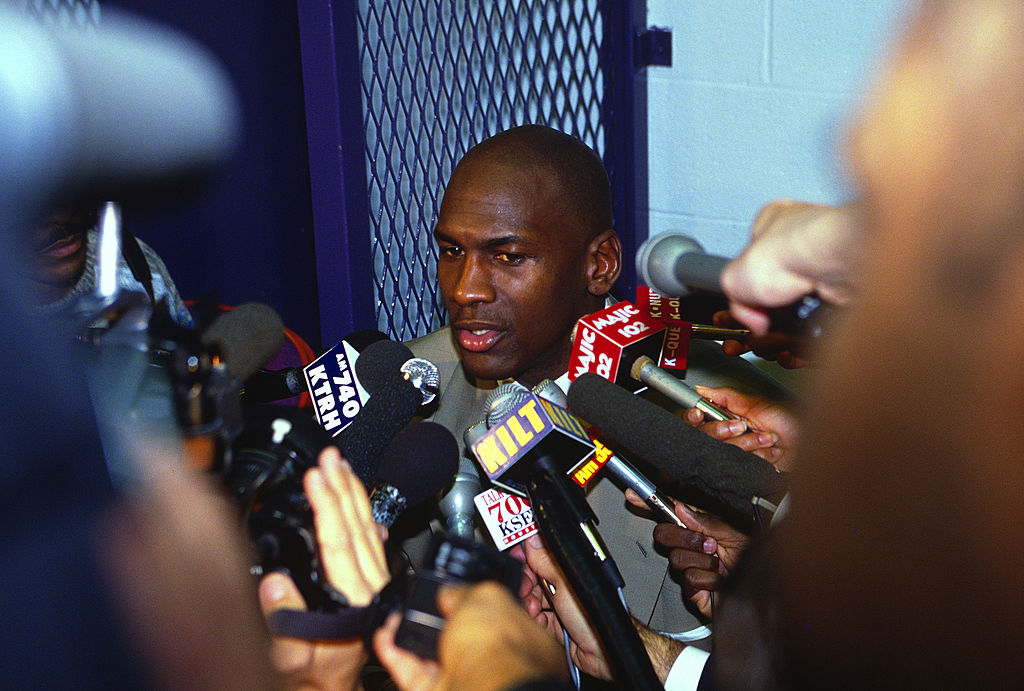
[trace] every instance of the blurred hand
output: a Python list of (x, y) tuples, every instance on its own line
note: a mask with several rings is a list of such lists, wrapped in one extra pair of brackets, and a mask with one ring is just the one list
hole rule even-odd
[(140, 443), (136, 453), (140, 483), (106, 519), (100, 539), (101, 560), (112, 588), (112, 598), (122, 613), (133, 641), (144, 655), (145, 663), (160, 687), (203, 690), (277, 688), (266, 656), (267, 638), (257, 609), (248, 569), (253, 560), (240, 538), (237, 514), (210, 475), (190, 471), (176, 452), (161, 450), (156, 442)]
[[(360, 481), (335, 447), (327, 447), (320, 454), (318, 467), (310, 469), (304, 478), (304, 488), (314, 512), (314, 521), (322, 565), (328, 582), (345, 596), (352, 606), (366, 606), (390, 579), (386, 563), (379, 527), (373, 521), (368, 498)], [(271, 659), (274, 666), (288, 681), (291, 688), (312, 689), (353, 689), (358, 683), (360, 673), (368, 658), (368, 650), (360, 637), (339, 641), (320, 641), (294, 638), (274, 637), (271, 649)], [(274, 573), (265, 577), (259, 586), (260, 601), (265, 615), (282, 608), (306, 610), (305, 603), (291, 579), (284, 574)]]
[(567, 667), (561, 645), (530, 617), (503, 586), (493, 582), (486, 582), (469, 587), (447, 587), (438, 591), (438, 608), (447, 620), (439, 640), (439, 664), (424, 660), (394, 645), (394, 638), (401, 616), (394, 613), (374, 636), (374, 649), (398, 686), (407, 691), (475, 689), (482, 691), (498, 691), (527, 682), (567, 678)]
[(846, 304), (855, 297), (857, 275), (862, 259), (862, 248), (857, 207), (852, 205), (836, 207), (786, 200), (775, 200), (761, 209), (751, 228), (751, 240), (741, 254), (727, 265), (720, 278), (723, 290), (730, 301), (729, 310), (736, 319), (750, 328), (754, 336), (763, 336), (769, 329), (768, 309), (790, 304), (813, 292), (826, 302), (836, 305)]

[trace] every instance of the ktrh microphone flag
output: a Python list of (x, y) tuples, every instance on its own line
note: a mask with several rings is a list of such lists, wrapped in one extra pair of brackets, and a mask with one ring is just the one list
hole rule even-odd
[(303, 374), (314, 405), (314, 410), (317, 420), (322, 427), (334, 437), (350, 425), (362, 409), (369, 395), (359, 382), (355, 375), (354, 364), (360, 353), (343, 339), (303, 369)]

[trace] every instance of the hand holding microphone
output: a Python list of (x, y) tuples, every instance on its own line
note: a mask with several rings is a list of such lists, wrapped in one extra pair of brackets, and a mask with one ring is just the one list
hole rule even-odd
[(771, 330), (792, 333), (804, 332), (813, 337), (819, 335), (821, 322), (828, 308), (821, 305), (844, 305), (854, 296), (855, 274), (860, 262), (859, 224), (855, 206), (831, 207), (779, 200), (765, 207), (754, 223), (751, 242), (736, 260), (706, 254), (697, 242), (680, 233), (659, 234), (646, 240), (637, 253), (637, 269), (644, 281), (666, 295), (685, 295), (696, 289), (726, 294), (730, 299), (730, 309), (739, 321), (749, 326), (754, 336), (762, 336)]
[(761, 209), (751, 229), (751, 240), (739, 256), (725, 267), (721, 275), (721, 287), (730, 300), (730, 311), (758, 335), (767, 334), (770, 320), (768, 310), (784, 306), (813, 293), (831, 305), (847, 305), (856, 294), (856, 273), (861, 261), (861, 240), (857, 207), (853, 205), (834, 207), (787, 200), (775, 200)]
[(688, 409), (683, 418), (709, 436), (761, 457), (783, 472), (788, 472), (794, 469), (796, 462), (796, 450), (799, 437), (798, 420), (786, 407), (774, 400), (740, 391), (729, 387), (712, 388), (698, 385), (695, 389), (696, 393), (720, 407), (735, 413), (740, 418), (723, 420), (706, 416), (697, 408)]
[(763, 459), (721, 442), (691, 428), (671, 413), (650, 402), (632, 395), (599, 376), (588, 373), (576, 379), (569, 390), (568, 399), (570, 411), (594, 424), (612, 441), (615, 449), (645, 460), (680, 481), (692, 485), (741, 515), (755, 518), (755, 504), (760, 500), (777, 501), (785, 490), (785, 479)]

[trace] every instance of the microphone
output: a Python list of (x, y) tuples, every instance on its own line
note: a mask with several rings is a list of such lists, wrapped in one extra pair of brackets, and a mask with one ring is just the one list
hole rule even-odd
[(626, 301), (622, 301), (581, 318), (576, 324), (568, 372), (569, 380), (573, 381), (585, 372), (593, 372), (634, 392), (641, 390), (643, 386), (641, 382), (631, 379), (628, 375), (633, 361), (643, 354), (653, 359), (659, 358), (665, 338), (666, 328), (662, 322), (642, 313), (638, 308)]
[(381, 457), (378, 473), (378, 479), (370, 498), (374, 521), (389, 528), (403, 510), (418, 504), (441, 491), (455, 474), (458, 463), (458, 446), (450, 431), (436, 423), (425, 421), (410, 425), (401, 430), (388, 445)]
[(524, 386), (514, 381), (508, 381), (497, 386), (487, 397), (485, 401), (485, 417), (488, 429), (497, 424), (515, 408), (527, 399), (531, 391)]
[[(696, 290), (702, 290), (723, 295), (720, 279), (722, 272), (731, 259), (707, 254), (696, 240), (678, 232), (665, 232), (649, 238), (638, 248), (636, 259), (637, 272), (644, 283), (669, 296), (685, 296)], [(831, 310), (817, 295), (808, 295), (792, 305), (771, 311), (772, 330), (793, 334), (802, 334), (809, 338), (820, 338), (822, 331), (822, 325)]]
[[(349, 426), (360, 412), (370, 395), (356, 372), (355, 365), (364, 351), (370, 350), (373, 344), (387, 337), (379, 331), (366, 330), (355, 332), (339, 342), (308, 365), (302, 369), (306, 387), (314, 404), (314, 413), (319, 423), (328, 431), (336, 435)], [(398, 368), (392, 366), (375, 351), (369, 355), (370, 362), (381, 369), (383, 382)]]
[(529, 462), (521, 463), (522, 458), (555, 454), (562, 458), (575, 459), (567, 465), (571, 467), (585, 460), (596, 450), (582, 423), (568, 412), (528, 391), (525, 398), (485, 432), (472, 444), (471, 451), (492, 483), (505, 491), (526, 498), (525, 483)]
[(630, 370), (631, 376), (636, 380), (641, 381), (679, 405), (686, 408), (696, 408), (702, 411), (707, 418), (720, 421), (734, 419), (738, 419), (736, 415), (725, 409), (717, 406), (711, 401), (700, 395), (695, 389), (676, 377), (657, 366), (648, 356), (640, 356), (634, 362)]
[(234, 438), (244, 427), (240, 393), (242, 382), (273, 357), (284, 341), (284, 327), (279, 315), (270, 307), (256, 302), (243, 304), (218, 316), (209, 327), (198, 336), (199, 348), (193, 342), (171, 350), (168, 369), (177, 419), (183, 434), (190, 464), (201, 469), (211, 469), (225, 450), (227, 441)]
[(598, 427), (603, 434), (630, 455), (640, 457), (680, 481), (692, 485), (745, 516), (754, 517), (754, 502), (757, 498), (781, 496), (785, 490), (786, 479), (768, 463), (759, 457), (717, 440), (688, 425), (657, 405), (632, 395), (597, 375), (584, 374), (573, 383), (568, 393), (569, 410)]
[(446, 526), (448, 531), (460, 537), (473, 540), (474, 532), (474, 499), (482, 490), (482, 485), (476, 467), (471, 458), (461, 457), (458, 461), (451, 487), (445, 494), (439, 504), (440, 509), (446, 520)]
[(280, 316), (268, 305), (252, 302), (243, 304), (218, 316), (199, 337), (204, 346), (215, 348), (231, 375), (239, 382), (245, 381), (277, 353), (284, 341), (284, 327)]
[(242, 394), (247, 401), (258, 403), (269, 403), (293, 397), (308, 392), (303, 372), (301, 367), (289, 367), (275, 370), (259, 369), (245, 381)]
[(656, 365), (656, 358), (660, 358), (667, 333), (666, 324), (625, 301), (616, 304), (582, 318), (578, 321), (570, 359), (569, 378), (571, 382), (585, 372), (595, 373), (633, 392), (640, 391), (647, 386), (656, 390), (683, 407), (699, 407), (709, 418), (717, 420), (735, 419), (735, 416), (702, 397), (691, 387)]
[[(451, 488), (440, 501), (440, 509), (445, 518), (448, 531), (468, 539), (474, 539), (475, 498), (483, 489), (476, 464), (471, 458), (464, 456), (459, 459), (459, 466)], [(467, 450), (486, 433), (492, 422), (505, 416), (517, 402), (521, 402), (520, 395), (527, 389), (514, 381), (503, 383), (488, 395), (485, 401), (485, 417), (467, 428), (463, 434), (463, 444)]]
[(649, 238), (641, 244), (636, 256), (636, 268), (644, 283), (655, 288), (664, 295), (683, 297), (696, 290), (701, 290), (721, 294), (720, 274), (731, 259), (707, 254), (696, 240), (681, 233), (669, 231)]
[(400, 371), (394, 370), (389, 378), (382, 383), (378, 391), (371, 395), (350, 425), (335, 435), (335, 440), (342, 452), (366, 487), (371, 488), (377, 475), (377, 464), (381, 453), (400, 430), (407, 426), (422, 404), (422, 393), (411, 381), (404, 378)]
[[(247, 400), (258, 403), (267, 403), (277, 401), (306, 393), (312, 395), (307, 384), (304, 372), (305, 367), (288, 367), (275, 370), (259, 369), (245, 381), (243, 393)], [(332, 348), (319, 357), (307, 367), (314, 367), (319, 363), (325, 365), (325, 371), (332, 358), (345, 357), (353, 362), (368, 345), (378, 340), (387, 339), (386, 335), (376, 330), (360, 330), (349, 335)], [(336, 371), (324, 372), (326, 380), (331, 381), (332, 376), (340, 376), (342, 369), (339, 363)], [(321, 357), (325, 360), (320, 363)], [(341, 346), (343, 342), (347, 347)]]
[[(650, 507), (680, 527), (686, 527), (673, 510), (673, 501), (661, 492), (656, 485), (643, 475), (640, 471), (627, 461), (604, 447), (595, 454), (594, 467), (588, 464), (573, 474), (574, 480), (583, 487), (602, 467), (614, 477), (622, 487), (633, 489)], [(536, 385), (532, 391), (561, 407), (567, 407), (567, 396), (552, 380), (546, 379)], [(603, 465), (598, 464), (602, 449), (606, 459)]]
[(586, 610), (595, 617), (599, 633), (606, 646), (618, 653), (609, 660), (621, 678), (632, 678), (646, 688), (655, 688), (657, 680), (621, 599), (624, 580), (594, 526), (596, 518), (581, 491), (566, 479), (564, 459), (587, 460), (595, 448), (581, 422), (567, 411), (530, 391), (524, 400), (512, 409), (503, 420), (494, 425), (473, 444), (472, 451), (493, 483), (519, 496), (528, 495), (533, 518)]
[[(238, 99), (221, 62), (207, 49), (179, 32), (105, 9), (102, 23), (86, 32), (48, 26), (0, 6), (0, 42), (5, 46), (0, 111), (4, 113), (4, 136), (0, 142), (0, 168), (5, 174), (0, 190), (0, 220), (10, 221), (5, 212), (13, 210), (17, 220), (33, 218), (58, 196), (69, 194), (71, 187), (109, 187), (111, 183), (135, 183), (177, 176), (223, 162), (234, 148), (241, 127)], [(29, 210), (26, 218), (13, 209), (16, 203)]]
[(378, 386), (381, 379), (394, 370), (398, 370), (421, 391), (424, 405), (430, 403), (438, 393), (439, 376), (436, 366), (427, 360), (415, 357), (409, 348), (403, 344), (389, 340), (379, 340), (366, 348), (371, 363), (356, 364), (356, 375), (372, 395)]

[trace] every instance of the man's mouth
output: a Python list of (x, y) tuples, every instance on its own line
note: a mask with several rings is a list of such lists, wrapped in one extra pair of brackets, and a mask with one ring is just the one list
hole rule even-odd
[(457, 340), (461, 349), (470, 352), (484, 352), (488, 350), (499, 340), (504, 332), (492, 329), (472, 329), (456, 328), (455, 331)]
[(82, 245), (83, 237), (82, 233), (75, 233), (68, 235), (63, 233), (56, 239), (50, 238), (48, 244), (40, 250), (40, 254), (55, 259), (62, 259), (72, 255), (79, 251)]

